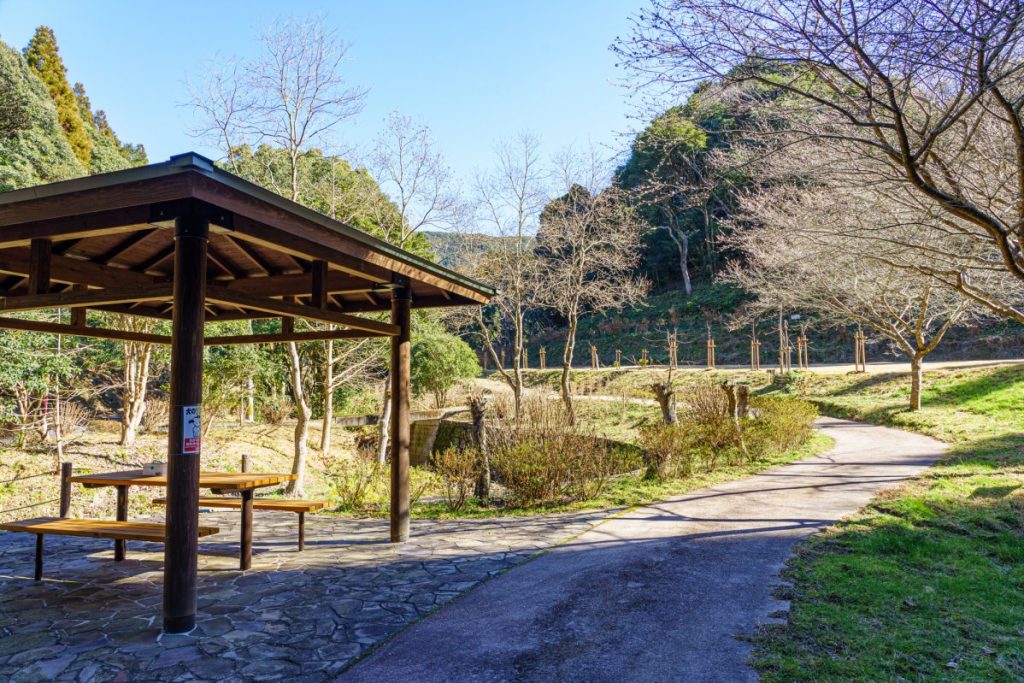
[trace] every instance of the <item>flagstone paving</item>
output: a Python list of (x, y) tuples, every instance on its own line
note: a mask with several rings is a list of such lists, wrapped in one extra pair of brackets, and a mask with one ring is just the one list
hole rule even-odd
[(306, 551), (296, 552), (295, 514), (256, 511), (253, 568), (245, 573), (237, 569), (238, 512), (202, 513), (202, 523), (220, 526), (221, 532), (200, 542), (198, 625), (193, 635), (160, 637), (163, 546), (129, 541), (128, 560), (114, 563), (111, 541), (65, 537), (47, 537), (44, 581), (32, 582), (34, 539), (30, 534), (0, 533), (0, 681), (191, 681), (330, 680), (360, 655), (480, 582), (522, 562), (541, 551), (589, 529), (616, 511), (595, 511), (539, 517), (441, 521), (413, 520), (413, 538), (406, 544), (389, 544), (387, 520), (307, 516)]

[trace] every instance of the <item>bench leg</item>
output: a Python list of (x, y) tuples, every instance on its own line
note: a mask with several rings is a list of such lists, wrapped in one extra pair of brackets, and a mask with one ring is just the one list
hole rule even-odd
[(40, 582), (42, 578), (43, 568), (44, 534), (36, 534), (36, 543), (35, 566), (34, 579)]
[(298, 549), (300, 552), (304, 550), (304, 538), (305, 534), (304, 519), (305, 512), (298, 512)]
[[(128, 511), (128, 486), (116, 486), (117, 496), (116, 519), (119, 521), (127, 521)], [(114, 561), (124, 561), (126, 554), (126, 540), (115, 540), (114, 557)]]
[(252, 546), (253, 489), (246, 489), (241, 491), (242, 506), (241, 507), (241, 527), (240, 550), (240, 570), (247, 570), (251, 568)]

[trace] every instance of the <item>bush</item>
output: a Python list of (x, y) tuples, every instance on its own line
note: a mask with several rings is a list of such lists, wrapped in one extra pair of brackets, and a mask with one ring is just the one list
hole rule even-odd
[(612, 443), (581, 427), (571, 425), (563, 405), (560, 401), (534, 396), (524, 397), (522, 420), (515, 421), (511, 405), (496, 401), (495, 414), (502, 418), (489, 425), (488, 436), (491, 453), (491, 466), (496, 480), (506, 488), (509, 501), (516, 505), (526, 507), (550, 503), (578, 501), (598, 497), (612, 476), (633, 469), (637, 463), (628, 451), (613, 447)]
[(479, 376), (482, 372), (475, 352), (464, 340), (441, 329), (434, 329), (414, 339), (412, 346), (411, 369), (411, 381), (414, 392), (419, 395), (425, 392), (433, 395), (436, 408), (443, 408), (446, 404), (449, 391), (459, 383)]
[(775, 396), (760, 396), (752, 399), (751, 404), (752, 411), (755, 415), (747, 429), (748, 446), (753, 450), (758, 450), (761, 457), (790, 450), (804, 444), (811, 434), (817, 410), (813, 404), (805, 400)]
[(472, 491), (479, 476), (481, 459), (478, 451), (473, 448), (467, 448), (449, 447), (442, 452), (434, 456), (434, 467), (437, 473), (441, 477), (444, 497), (448, 506), (451, 511), (457, 511), (463, 508)]
[(145, 407), (141, 421), (141, 425), (145, 433), (150, 434), (156, 433), (161, 427), (168, 425), (170, 405), (168, 399), (156, 398), (150, 398), (145, 401)]
[(364, 510), (372, 504), (389, 498), (389, 485), (388, 466), (371, 459), (358, 457), (332, 468), (330, 475), (330, 487), (332, 491), (332, 499), (337, 500), (337, 510), (356, 511)]
[(648, 476), (659, 479), (691, 475), (700, 467), (709, 472), (727, 464), (737, 465), (750, 460), (774, 457), (802, 445), (809, 437), (817, 413), (814, 405), (806, 401), (783, 397), (757, 397), (751, 400), (751, 417), (736, 419), (727, 414), (728, 403), (720, 387), (716, 387), (721, 400), (704, 386), (688, 395), (687, 409), (681, 413), (679, 425), (649, 425), (641, 429), (640, 444), (643, 450)]
[(287, 397), (269, 398), (261, 404), (260, 410), (263, 421), (271, 425), (278, 426), (294, 414), (294, 405), (291, 399)]

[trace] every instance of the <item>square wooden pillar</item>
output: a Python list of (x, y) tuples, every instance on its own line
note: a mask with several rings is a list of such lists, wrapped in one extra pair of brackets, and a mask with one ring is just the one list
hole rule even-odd
[(390, 538), (393, 543), (407, 540), (409, 535), (409, 462), (411, 434), (410, 409), (411, 309), (411, 292), (406, 284), (393, 290), (392, 307), (392, 323), (400, 328), (400, 333), (391, 338), (391, 393), (392, 409), (391, 440), (392, 446), (391, 453)]
[(175, 219), (172, 344), (166, 511), (163, 617), (163, 628), (166, 633), (187, 633), (195, 627), (198, 565), (198, 504), (200, 465), (200, 444), (198, 439), (202, 390), (204, 312), (209, 222), (200, 216), (188, 214)]

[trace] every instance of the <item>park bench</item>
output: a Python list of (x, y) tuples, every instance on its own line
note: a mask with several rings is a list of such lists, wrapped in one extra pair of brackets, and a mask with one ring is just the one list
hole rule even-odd
[[(305, 527), (304, 529), (305, 514), (325, 507), (326, 503), (321, 501), (290, 499), (260, 498), (253, 500), (253, 509), (292, 512), (298, 514), (298, 550), (302, 551), (304, 547)], [(219, 496), (201, 496), (198, 501), (199, 507), (241, 509), (242, 505), (242, 499), (237, 497)], [(157, 498), (152, 502), (156, 505), (166, 505), (166, 498)]]
[[(41, 580), (43, 565), (43, 538), (46, 534), (111, 539), (118, 541), (136, 540), (157, 543), (163, 543), (165, 539), (165, 524), (121, 521), (63, 518), (53, 517), (36, 518), (0, 524), (0, 530), (15, 532), (31, 533), (36, 534), (35, 580)], [(218, 533), (218, 527), (200, 526), (197, 534), (202, 537)]]

